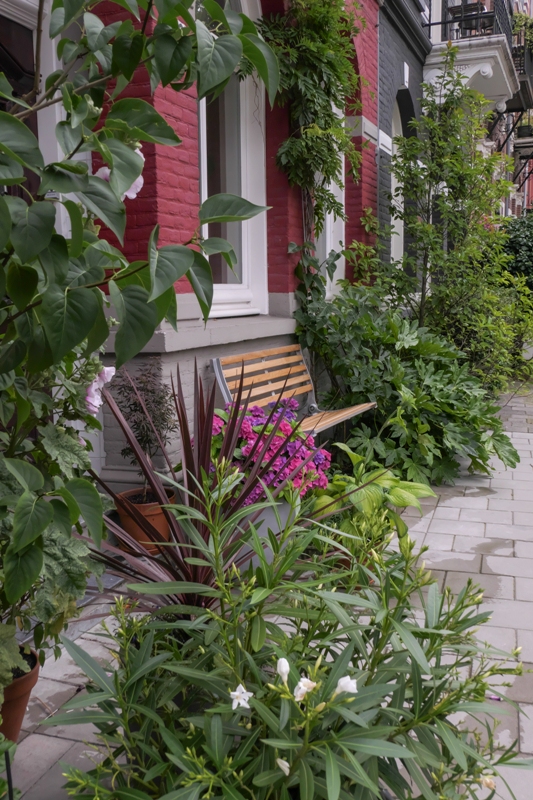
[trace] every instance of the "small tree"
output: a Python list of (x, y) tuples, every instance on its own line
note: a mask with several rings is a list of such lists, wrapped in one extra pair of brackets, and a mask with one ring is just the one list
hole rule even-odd
[(445, 55), (442, 71), (433, 83), (425, 84), (420, 120), (412, 120), (413, 136), (396, 138), (397, 153), (392, 160), (392, 170), (398, 185), (392, 197), (391, 215), (403, 222), (407, 247), (401, 270), (392, 270), (392, 281), (398, 303), (406, 305), (420, 324), (449, 337), (467, 355), (475, 371), (483, 375), (495, 387), (508, 372), (508, 353), (513, 345), (514, 335), (508, 293), (504, 285), (508, 280), (504, 247), (506, 236), (499, 225), (498, 215), (502, 199), (509, 194), (512, 185), (505, 177), (510, 165), (506, 157), (496, 152), (488, 154), (482, 143), (485, 138), (488, 107), (484, 97), (466, 86), (464, 77), (455, 66), (456, 51), (450, 46)]

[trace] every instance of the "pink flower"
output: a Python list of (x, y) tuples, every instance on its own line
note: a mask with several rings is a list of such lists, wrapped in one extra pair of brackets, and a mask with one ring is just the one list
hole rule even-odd
[(218, 435), (223, 430), (224, 426), (224, 422), (221, 418), (216, 415), (214, 415), (213, 420), (212, 431), (212, 435)]
[[(122, 194), (121, 198), (122, 202), (126, 198), (131, 200), (135, 199), (142, 188), (144, 184), (144, 179), (142, 175), (139, 175), (129, 188)], [(109, 183), (111, 175), (111, 169), (107, 166), (101, 166), (94, 175)], [(142, 152), (141, 148), (137, 148), (135, 152), (145, 161), (145, 158)]]
[(91, 383), (87, 386), (85, 399), (87, 410), (95, 417), (103, 403), (101, 392), (106, 383), (112, 380), (112, 379), (115, 374), (115, 367), (103, 367), (102, 369)]
[(280, 423), (278, 430), (286, 436), (291, 436), (293, 429), (289, 422), (288, 422), (284, 420)]

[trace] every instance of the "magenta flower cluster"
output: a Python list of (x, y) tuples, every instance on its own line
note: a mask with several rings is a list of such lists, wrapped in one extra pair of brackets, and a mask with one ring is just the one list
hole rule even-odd
[[(315, 449), (314, 437), (297, 430), (297, 418), (298, 402), (293, 398), (282, 400), (267, 425), (274, 403), (267, 409), (256, 406), (249, 407), (241, 425), (240, 436), (234, 456), (234, 464), (240, 468), (251, 453), (253, 464), (259, 460), (264, 463), (274, 459), (265, 477), (265, 483), (274, 490), (292, 475), (291, 483), (303, 496), (314, 487), (326, 488), (328, 484), (327, 472), (331, 462), (331, 455), (326, 449), (318, 449), (306, 464), (306, 460)], [(215, 452), (220, 448), (226, 423), (223, 417), (215, 413), (212, 430)], [(247, 500), (247, 504), (258, 501), (263, 493), (262, 487), (258, 486)], [(268, 443), (268, 438), (274, 424), (282, 417), (274, 437)]]

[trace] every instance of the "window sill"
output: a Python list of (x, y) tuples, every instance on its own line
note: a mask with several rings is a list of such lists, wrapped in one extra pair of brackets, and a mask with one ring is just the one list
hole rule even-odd
[[(162, 324), (141, 353), (169, 353), (209, 347), (238, 342), (246, 342), (257, 339), (293, 334), (297, 323), (292, 317), (276, 317), (268, 315), (254, 315), (229, 318), (209, 319), (206, 325), (200, 320), (188, 320), (179, 322), (177, 332), (167, 323)], [(114, 340), (113, 335), (109, 342), (108, 353), (113, 352)]]

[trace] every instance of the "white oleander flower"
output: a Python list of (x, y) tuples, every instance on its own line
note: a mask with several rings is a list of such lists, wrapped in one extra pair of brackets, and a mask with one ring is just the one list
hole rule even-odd
[(304, 698), (307, 693), (312, 691), (316, 687), (316, 683), (307, 678), (302, 677), (296, 686), (294, 692), (294, 697), (297, 702), (301, 702)]
[(335, 696), (342, 693), (347, 693), (354, 694), (358, 692), (357, 685), (357, 681), (349, 676), (345, 676), (339, 679), (334, 695)]
[(496, 783), (492, 777), (484, 776), (483, 776), (481, 780), (482, 786), (491, 790), (495, 790), (496, 788)]
[(276, 762), (276, 763), (282, 772), (288, 777), (290, 773), (290, 764), (285, 760), (278, 758), (277, 757)]
[(283, 657), (278, 659), (277, 666), (277, 672), (285, 684), (287, 683), (288, 677), (290, 673), (290, 664), (286, 658)]
[(230, 692), (230, 696), (233, 701), (232, 705), (232, 709), (235, 710), (239, 707), (241, 707), (249, 709), (250, 707), (248, 701), (253, 695), (253, 693), (246, 691), (243, 685), (241, 683), (234, 692)]

